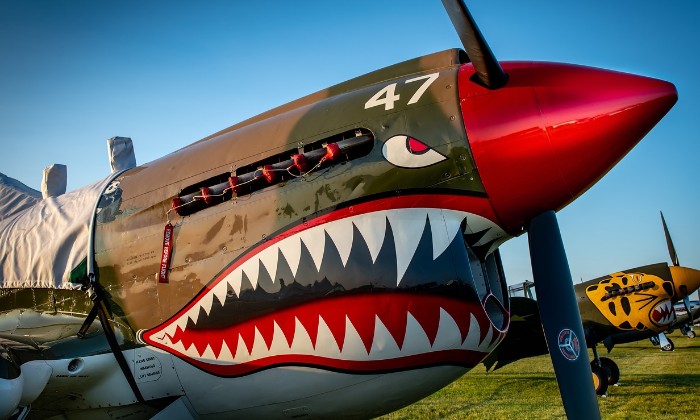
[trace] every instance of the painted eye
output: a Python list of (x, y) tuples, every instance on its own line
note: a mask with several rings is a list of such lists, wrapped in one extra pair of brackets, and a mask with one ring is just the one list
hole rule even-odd
[(399, 135), (390, 138), (386, 141), (382, 149), (382, 153), (386, 160), (396, 166), (406, 168), (419, 168), (426, 167), (447, 159), (445, 156), (432, 149), (422, 142), (412, 137), (404, 135)]
[(103, 194), (107, 195), (115, 193), (119, 188), (120, 182), (121, 181), (113, 181), (105, 190)]

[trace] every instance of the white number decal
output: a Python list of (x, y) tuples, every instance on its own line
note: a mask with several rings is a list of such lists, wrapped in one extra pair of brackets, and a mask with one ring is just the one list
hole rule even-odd
[(366, 102), (365, 109), (377, 106), (384, 105), (386, 110), (390, 110), (394, 108), (394, 103), (399, 100), (400, 96), (401, 95), (395, 94), (396, 83), (392, 83), (382, 89)]
[(428, 75), (422, 76), (407, 80), (405, 83), (407, 84), (413, 82), (421, 80), (426, 79), (426, 80), (419, 88), (411, 98), (406, 105), (409, 105), (417, 102), (425, 92), (428, 88), (438, 77), (440, 73), (434, 73)]
[[(396, 94), (397, 83), (393, 83), (384, 87), (370, 98), (365, 104), (365, 109), (367, 109), (378, 106), (384, 105), (385, 110), (389, 110), (393, 109), (395, 104), (400, 98), (400, 94)], [(406, 84), (422, 80), (425, 80), (418, 89), (412, 96), (407, 103), (407, 106), (418, 102), (428, 88), (438, 77), (440, 73), (433, 73), (427, 75), (421, 76), (411, 79), (405, 81), (404, 84)]]

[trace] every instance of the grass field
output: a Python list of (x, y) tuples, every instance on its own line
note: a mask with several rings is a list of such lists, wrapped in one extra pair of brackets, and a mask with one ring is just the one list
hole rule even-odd
[[(608, 356), (604, 348), (599, 347), (600, 355), (612, 358), (620, 367), (620, 385), (609, 387), (607, 396), (597, 398), (603, 419), (700, 419), (700, 338), (689, 339), (676, 332), (670, 335), (675, 344), (675, 352), (662, 352), (647, 340), (616, 346)], [(536, 419), (565, 418), (557, 385), (549, 356), (543, 356), (521, 360), (494, 372), (487, 373), (482, 364), (446, 388), (410, 406), (380, 418), (384, 420), (441, 418), (448, 419)]]

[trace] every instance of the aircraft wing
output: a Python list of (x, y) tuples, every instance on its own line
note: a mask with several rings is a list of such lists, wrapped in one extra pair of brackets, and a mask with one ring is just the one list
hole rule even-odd
[(511, 307), (511, 314), (510, 325), (506, 337), (501, 343), (483, 362), (488, 370), (496, 370), (508, 364), (524, 358), (548, 354), (548, 349), (542, 328), (537, 302), (532, 299), (521, 297), (512, 297), (510, 301)]

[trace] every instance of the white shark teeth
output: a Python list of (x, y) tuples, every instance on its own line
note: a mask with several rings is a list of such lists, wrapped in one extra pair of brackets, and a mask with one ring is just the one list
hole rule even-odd
[(384, 242), (386, 230), (386, 212), (382, 211), (367, 214), (362, 217), (355, 218), (353, 223), (363, 237), (367, 245), (373, 262), (375, 262)]
[(408, 355), (414, 355), (424, 353), (426, 350), (426, 346), (430, 347), (429, 339), (423, 328), (421, 326), (411, 313), (409, 311), (407, 319), (406, 331), (402, 353)]
[(316, 343), (316, 349), (324, 349), (324, 353), (330, 355), (328, 356), (336, 359), (340, 358), (341, 351), (336, 340), (326, 322), (322, 317), (319, 317), (319, 322)]
[(184, 354), (189, 357), (194, 359), (198, 359), (201, 358), (201, 357), (194, 343), (193, 343), (185, 350)]
[(489, 327), (486, 335), (480, 344), (478, 348), (481, 351), (486, 352), (489, 350), (491, 343), (493, 339), (493, 328)]
[(375, 333), (374, 338), (370, 352), (370, 354), (379, 354), (383, 353), (388, 354), (398, 354), (401, 350), (389, 331), (379, 318), (380, 317), (375, 317)]
[(257, 288), (257, 284), (259, 275), (259, 259), (254, 257), (255, 258), (250, 258), (242, 264), (240, 268), (246, 275), (249, 281), (253, 288), (253, 289)]
[(463, 345), (471, 349), (478, 349), (480, 344), (481, 331), (477, 319), (472, 313), (470, 316), (469, 329)]
[[(376, 261), (386, 241), (387, 222), (391, 227), (395, 249), (397, 274), (396, 285), (400, 283), (413, 259), (428, 222), (432, 236), (432, 258), (436, 259), (445, 252), (461, 230), (462, 222), (467, 219), (466, 232), (487, 231), (477, 244), (484, 244), (506, 238), (505, 233), (488, 219), (461, 211), (429, 208), (400, 208), (359, 214), (312, 227), (274, 242), (261, 245), (262, 249), (244, 261), (200, 297), (187, 312), (166, 328), (166, 333), (172, 337), (177, 328), (185, 329), (189, 318), (196, 324), (202, 308), (208, 316), (215, 298), (224, 306), (230, 289), (240, 297), (244, 274), (254, 289), (257, 288), (261, 270), (266, 270), (273, 282), (277, 281), (277, 270), (281, 258), (285, 259), (293, 275), (297, 276), (302, 252), (302, 244), (308, 250), (316, 269), (320, 271), (326, 249), (336, 248), (343, 266), (348, 264), (354, 241), (364, 241), (370, 254), (372, 261)], [(334, 243), (327, 244), (328, 239)]]
[(208, 316), (210, 312), (213, 302), (214, 297), (214, 293), (206, 293), (199, 302), (199, 306), (205, 311)]
[(426, 209), (402, 209), (397, 211), (387, 212), (387, 217), (391, 225), (396, 247), (397, 279), (397, 285), (399, 284), (409, 265), (417, 248), (419, 242), (425, 228), (426, 214)]
[(193, 305), (187, 313), (187, 317), (191, 319), (194, 324), (196, 324), (199, 316), (201, 306), (201, 301), (200, 299), (200, 304), (197, 304)]
[(217, 359), (209, 343), (200, 357), (201, 359), (208, 360), (215, 360)]
[(239, 268), (237, 268), (227, 275), (224, 280), (231, 286), (234, 292), (239, 297), (242, 285), (242, 277), (243, 271)]
[(262, 335), (256, 326), (255, 330), (253, 345), (250, 354), (264, 354), (268, 353), (267, 345)]
[[(453, 318), (442, 308), (440, 310), (440, 318), (438, 330), (432, 347), (435, 350), (448, 350), (455, 347), (455, 332), (459, 332), (459, 327)], [(461, 340), (461, 335), (458, 339)]]
[(249, 355), (248, 350), (244, 341), (240, 334), (237, 341), (237, 347), (235, 355), (233, 361), (235, 364), (246, 363), (249, 359)]
[(226, 342), (227, 341), (223, 341), (221, 349), (217, 361), (222, 362), (233, 362), (234, 358)]
[(275, 281), (276, 277), (276, 273), (279, 257), (279, 248), (273, 245), (268, 247), (264, 250), (258, 254), (258, 258), (263, 264), (273, 282)]
[(442, 232), (443, 225), (437, 222), (433, 223), (433, 219), (431, 217), (431, 228), (433, 231), (433, 258), (436, 259), (444, 252), (460, 231), (462, 222), (464, 219), (464, 215), (459, 212), (449, 212), (443, 211), (442, 214), (444, 222), (444, 235), (441, 240), (436, 240), (436, 236), (440, 237), (440, 233), (435, 233), (435, 231)]
[(216, 284), (216, 285), (211, 292), (218, 300), (222, 306), (225, 304), (228, 288), (228, 282), (226, 281), (220, 281), (220, 282)]
[(320, 271), (320, 269), (323, 258), (325, 246), (325, 234), (321, 234), (315, 229), (307, 229), (299, 234), (302, 242), (311, 255), (317, 271)]
[(351, 219), (354, 218), (348, 218), (326, 224), (323, 228), (332, 240), (338, 251), (342, 262), (344, 266), (347, 264), (350, 254), (352, 248), (352, 244), (355, 239), (353, 236), (353, 227)]

